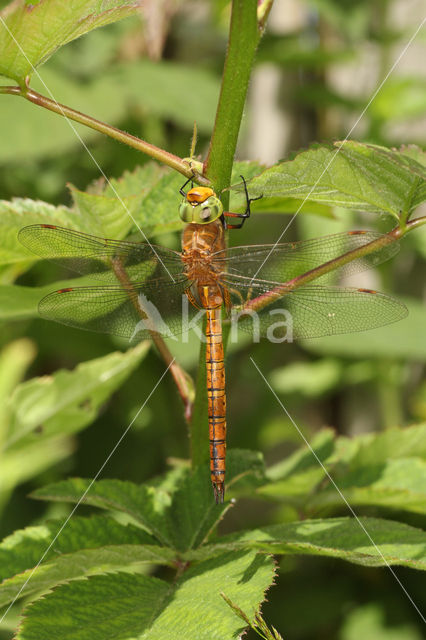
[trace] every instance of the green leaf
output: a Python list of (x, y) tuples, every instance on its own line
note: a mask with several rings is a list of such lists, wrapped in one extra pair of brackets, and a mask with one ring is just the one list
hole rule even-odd
[(296, 362), (274, 370), (270, 376), (270, 381), (272, 386), (277, 393), (302, 393), (308, 397), (318, 397), (338, 386), (342, 378), (343, 370), (343, 365), (338, 359), (325, 358), (312, 362)]
[[(44, 439), (56, 435), (71, 434), (85, 427), (95, 419), (99, 409), (110, 395), (124, 382), (145, 356), (149, 347), (149, 343), (142, 343), (124, 353), (118, 352), (80, 364), (72, 371), (60, 370), (48, 377), (34, 378), (19, 385), (11, 396), (8, 405), (10, 416), (10, 425), (6, 447), (18, 443), (22, 447), (22, 439), (31, 434), (33, 438)], [(41, 432), (36, 436), (33, 432), (41, 427)]]
[(22, 0), (17, 0), (5, 8), (1, 13), (4, 23), (0, 33), (0, 74), (13, 79), (23, 86), (26, 77), (32, 74), (35, 68), (44, 62), (59, 48), (95, 28), (107, 25), (137, 12), (140, 2), (127, 2), (123, 0), (109, 0), (101, 3), (97, 0), (75, 0), (71, 3), (67, 0), (41, 0), (37, 3), (32, 3)]
[(159, 565), (174, 567), (176, 562), (174, 550), (156, 545), (147, 545), (119, 543), (115, 544), (107, 544), (93, 549), (89, 548), (80, 550), (59, 556), (56, 560), (38, 565), (3, 582), (0, 586), (0, 605), (6, 605), (22, 597), (29, 597), (33, 599), (36, 594), (52, 588), (63, 582), (80, 578), (112, 572), (122, 571), (138, 573), (144, 570), (146, 566)]
[(0, 459), (0, 481), (1, 493), (3, 494), (11, 490), (17, 485), (32, 478), (56, 464), (73, 453), (75, 446), (70, 439), (62, 436), (52, 436), (49, 438), (40, 438), (38, 441), (35, 436), (32, 442), (29, 438), (23, 442), (22, 446), (11, 448), (3, 452)]
[(377, 603), (372, 603), (360, 606), (352, 610), (345, 618), (341, 632), (341, 640), (359, 640), (359, 638), (374, 638), (374, 640), (422, 640), (421, 631), (416, 629), (415, 625), (408, 622), (400, 621), (393, 622), (392, 627), (389, 626), (387, 613), (384, 607)]
[(7, 400), (14, 389), (23, 376), (27, 368), (35, 358), (36, 350), (35, 345), (29, 339), (24, 338), (11, 342), (4, 347), (0, 353), (0, 442), (2, 443), (6, 434), (7, 422), (7, 410), (5, 406)]
[(424, 167), (407, 154), (374, 145), (369, 145), (351, 141), (341, 143), (335, 142), (334, 148), (327, 146), (316, 146), (296, 156), (294, 160), (284, 162), (267, 169), (249, 183), (250, 193), (254, 196), (262, 194), (266, 198), (292, 197), (302, 202), (306, 199), (326, 205), (340, 206), (357, 210), (378, 213), (386, 212), (398, 219), (402, 215), (412, 211), (426, 199), (426, 172)]
[(426, 109), (426, 80), (420, 77), (411, 77), (405, 76), (400, 78), (392, 77), (385, 83), (369, 106), (369, 115), (374, 118), (383, 120), (387, 122), (392, 119), (411, 119), (423, 116)]
[[(383, 433), (367, 434), (349, 441), (345, 438), (337, 438), (335, 454), (326, 463), (331, 467), (333, 479), (351, 506), (371, 506), (390, 508), (400, 511), (426, 514), (426, 425), (418, 425), (401, 429), (389, 429)], [(324, 481), (319, 491), (314, 492), (307, 500), (307, 508), (312, 511), (324, 508), (339, 508), (342, 504), (342, 499), (334, 487)]]
[[(322, 430), (313, 440), (310, 448), (304, 446), (285, 460), (268, 469), (267, 476), (271, 481), (257, 488), (259, 494), (291, 504), (311, 514), (326, 510), (343, 508), (345, 500), (352, 506), (370, 506), (424, 514), (426, 510), (426, 425), (419, 425), (400, 429), (390, 429), (382, 433), (367, 434), (350, 439), (343, 437), (336, 438), (332, 430)], [(329, 471), (334, 485), (327, 475), (325, 469)]]
[(254, 615), (273, 579), (273, 564), (271, 559), (248, 552), (227, 554), (189, 569), (171, 585), (159, 579), (145, 576), (120, 573), (104, 576), (93, 576), (84, 581), (74, 581), (69, 584), (61, 586), (26, 608), (17, 638), (23, 640), (40, 639), (40, 634), (50, 637), (71, 637), (77, 640), (110, 638), (112, 634), (117, 640), (134, 637), (159, 640), (174, 638), (178, 627), (180, 637), (213, 640), (227, 640), (241, 631), (241, 623), (219, 595), (225, 584), (228, 597), (237, 601), (242, 608)]
[(189, 552), (186, 557), (190, 560), (199, 560), (207, 555), (211, 557), (212, 553), (221, 553), (226, 549), (236, 552), (243, 549), (253, 549), (267, 553), (280, 554), (313, 555), (340, 558), (360, 565), (371, 566), (401, 565), (426, 571), (426, 532), (411, 526), (394, 521), (375, 518), (343, 518), (334, 518), (310, 520), (272, 525), (223, 537), (218, 544), (205, 545), (200, 549)]
[(154, 545), (155, 540), (141, 529), (132, 525), (122, 525), (112, 519), (99, 516), (88, 518), (74, 517), (68, 521), (52, 521), (42, 526), (32, 527), (16, 532), (4, 540), (0, 546), (1, 583), (0, 588), (0, 606), (6, 605), (17, 597), (26, 597), (52, 587), (63, 581), (118, 569), (137, 570), (144, 564), (170, 564), (174, 556), (174, 551)]
[(39, 499), (73, 502), (79, 502), (83, 497), (83, 503), (104, 509), (122, 512), (130, 516), (141, 525), (162, 544), (170, 546), (178, 550), (183, 550), (198, 546), (203, 543), (230, 505), (218, 505), (214, 503), (207, 466), (199, 469), (193, 474), (187, 469), (175, 478), (175, 486), (164, 489), (161, 485), (157, 487), (146, 485), (138, 486), (132, 483), (113, 480), (103, 480), (93, 483), (83, 479), (73, 479), (50, 485), (36, 491), (33, 496)]
[(119, 573), (115, 575), (95, 576), (83, 581), (74, 581), (57, 589), (28, 607), (24, 611), (24, 617), (16, 637), (21, 640), (40, 639), (43, 635), (47, 637), (100, 640), (113, 637), (119, 640), (139, 636), (148, 627), (152, 619), (164, 605), (169, 591), (169, 586), (166, 582), (148, 576)]
[[(157, 163), (151, 162), (141, 167), (137, 167), (133, 172), (125, 172), (119, 180), (111, 179), (107, 184), (102, 180), (84, 192), (70, 186), (71, 193), (74, 203), (74, 208), (84, 220), (92, 220), (93, 234), (116, 239), (122, 239), (126, 237), (131, 229), (135, 230), (137, 225), (141, 226), (143, 234), (138, 233), (140, 241), (146, 240), (146, 234), (152, 233), (153, 223), (153, 217), (158, 213), (145, 205), (145, 200), (155, 184), (163, 178), (165, 172)], [(167, 172), (165, 177), (170, 179), (178, 177), (172, 172)], [(164, 231), (171, 215), (161, 220), (164, 224)], [(177, 211), (177, 189), (175, 196), (174, 207)]]
[(84, 219), (78, 215), (78, 212), (72, 212), (69, 208), (62, 206), (56, 207), (47, 203), (25, 199), (15, 199), (11, 202), (0, 201), (0, 265), (16, 264), (25, 260), (36, 259), (36, 257), (29, 253), (18, 240), (18, 231), (25, 226), (37, 223), (47, 223), (67, 227), (74, 227), (88, 231)]
[(61, 556), (86, 549), (92, 549), (109, 545), (127, 544), (131, 545), (154, 544), (155, 540), (140, 528), (130, 524), (125, 525), (104, 516), (79, 517), (74, 515), (70, 520), (51, 520), (42, 525), (28, 527), (17, 531), (4, 539), (0, 545), (0, 580), (4, 580), (16, 574), (36, 566), (43, 555), (43, 563), (56, 562)]

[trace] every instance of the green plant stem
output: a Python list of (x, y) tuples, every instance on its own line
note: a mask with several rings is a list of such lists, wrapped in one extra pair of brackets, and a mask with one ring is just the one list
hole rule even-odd
[[(233, 161), (251, 72), (258, 43), (261, 35), (261, 31), (258, 26), (257, 13), (257, 0), (233, 0), (228, 46), (214, 128), (204, 169), (204, 174), (211, 182), (217, 192), (221, 192), (224, 188), (229, 186)], [(224, 193), (224, 207), (227, 209), (229, 194)]]
[[(155, 146), (139, 138), (119, 129), (50, 99), (29, 88), (22, 88), (18, 86), (0, 86), (0, 94), (7, 94), (20, 96), (39, 106), (59, 114), (66, 118), (77, 122), (106, 135), (135, 149), (166, 165), (179, 172), (186, 177), (189, 178), (193, 176), (193, 170), (189, 165), (188, 161)], [(202, 177), (197, 175), (197, 180), (202, 184), (209, 184), (209, 182)]]

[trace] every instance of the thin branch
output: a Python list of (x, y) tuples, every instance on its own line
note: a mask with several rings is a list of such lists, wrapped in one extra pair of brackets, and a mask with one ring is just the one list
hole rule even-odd
[[(185, 419), (190, 423), (194, 396), (194, 392), (192, 380), (190, 377), (175, 360), (160, 334), (150, 329), (149, 332), (150, 336), (161, 356), (170, 370), (185, 408)], [(132, 283), (127, 274), (122, 264), (120, 259), (112, 259), (112, 268), (116, 277), (128, 294), (129, 298), (142, 320), (146, 320), (150, 317), (147, 312), (143, 310)]]
[(241, 310), (241, 312), (248, 310), (257, 312), (281, 297), (298, 288), (305, 285), (321, 276), (325, 275), (350, 262), (374, 252), (400, 239), (409, 231), (416, 227), (426, 223), (426, 217), (421, 217), (413, 220), (407, 223), (404, 228), (400, 227), (396, 227), (389, 232), (372, 241), (345, 253), (338, 257), (330, 260), (317, 267), (306, 272), (290, 280), (259, 296), (248, 301)]
[[(106, 135), (135, 149), (166, 165), (179, 172), (187, 178), (194, 177), (194, 168), (190, 166), (188, 161), (168, 152), (137, 137), (76, 110), (50, 99), (31, 89), (17, 86), (0, 86), (0, 94), (6, 94), (19, 96), (24, 98), (35, 104), (65, 117)], [(198, 182), (207, 186), (210, 182), (197, 173), (196, 177)]]

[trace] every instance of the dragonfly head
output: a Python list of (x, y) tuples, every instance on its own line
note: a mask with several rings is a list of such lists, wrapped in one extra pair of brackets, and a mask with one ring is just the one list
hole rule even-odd
[(223, 211), (223, 206), (220, 200), (212, 189), (208, 187), (202, 187), (198, 186), (191, 189), (187, 192), (179, 207), (179, 214), (182, 220), (187, 223), (206, 224), (213, 222), (221, 216)]

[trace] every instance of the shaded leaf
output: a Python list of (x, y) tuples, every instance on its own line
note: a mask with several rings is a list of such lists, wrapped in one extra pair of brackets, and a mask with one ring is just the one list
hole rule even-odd
[[(124, 353), (118, 352), (80, 364), (72, 371), (60, 370), (49, 376), (34, 378), (19, 385), (11, 396), (8, 405), (10, 417), (10, 426), (6, 444), (10, 451), (11, 444), (22, 446), (22, 439), (27, 437), (28, 442), (57, 435), (70, 434), (85, 427), (96, 418), (99, 408), (105, 401), (126, 379), (144, 358), (149, 347), (149, 343), (142, 343)], [(36, 428), (40, 432), (34, 435)]]

